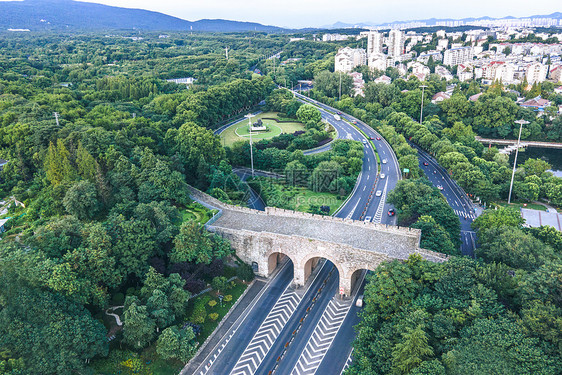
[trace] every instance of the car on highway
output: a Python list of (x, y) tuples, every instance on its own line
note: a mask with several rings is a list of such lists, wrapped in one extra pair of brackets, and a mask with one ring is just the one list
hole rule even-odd
[(378, 198), (379, 197), (382, 195), (382, 191), (381, 190), (377, 190), (375, 194)]
[(369, 137), (370, 140), (375, 140), (375, 137), (371, 137), (373, 136)]
[(364, 296), (362, 295), (358, 296), (358, 297), (356, 301), (356, 307), (362, 307), (363, 305), (363, 300)]
[(380, 176), (381, 179), (383, 179), (387, 176), (383, 173), (381, 173)]
[(367, 144), (367, 140), (363, 139), (362, 142), (365, 146)]
[(343, 114), (340, 110), (339, 112), (338, 110), (337, 115), (341, 115), (340, 116)]
[(423, 162), (423, 163), (424, 166), (428, 166), (430, 164), (427, 162)]
[(442, 185), (437, 185), (437, 188), (442, 191), (444, 189)]
[(364, 221), (369, 222), (373, 219), (372, 218), (371, 216), (366, 216), (364, 220)]
[(387, 159), (382, 159), (382, 164), (386, 164), (387, 163)]
[(355, 120), (354, 120), (351, 122), (355, 125), (357, 125), (357, 121)]
[(432, 172), (435, 174), (437, 174), (437, 171), (435, 170)]
[(395, 210), (392, 208), (388, 210), (388, 216), (394, 216), (395, 214)]
[(382, 139), (380, 137), (376, 137), (376, 140), (380, 141)]

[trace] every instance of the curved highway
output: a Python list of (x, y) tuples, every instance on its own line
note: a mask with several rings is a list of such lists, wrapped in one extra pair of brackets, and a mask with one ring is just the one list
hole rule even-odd
[[(304, 102), (315, 105), (321, 112), (323, 118), (338, 130), (338, 139), (350, 139), (363, 142), (364, 140), (368, 141), (365, 147), (362, 172), (349, 199), (335, 216), (349, 218), (357, 220), (366, 220), (378, 223), (396, 225), (396, 217), (388, 215), (389, 210), (394, 207), (386, 202), (387, 194), (394, 188), (401, 177), (398, 161), (394, 152), (391, 147), (381, 135), (365, 123), (348, 114), (343, 113), (334, 108), (294, 92), (295, 96)], [(380, 159), (380, 173), (378, 173), (378, 165), (375, 149)], [(340, 121), (333, 116), (339, 113)], [(330, 145), (325, 146), (328, 150)]]

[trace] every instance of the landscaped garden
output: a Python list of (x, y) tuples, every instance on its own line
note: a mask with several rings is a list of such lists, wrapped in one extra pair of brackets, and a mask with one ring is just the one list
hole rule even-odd
[[(298, 131), (306, 131), (304, 124), (297, 121), (284, 122), (288, 120), (279, 117), (279, 114), (275, 112), (263, 112), (252, 118), (252, 122), (257, 122), (260, 118), (263, 124), (267, 127), (267, 131), (252, 132), (252, 139), (257, 141), (264, 139), (270, 139), (283, 133), (288, 134)], [(230, 146), (238, 141), (244, 140), (249, 141), (249, 131), (248, 120), (245, 119), (231, 126), (221, 133), (221, 139), (224, 146)], [(279, 121), (272, 120), (274, 119)]]

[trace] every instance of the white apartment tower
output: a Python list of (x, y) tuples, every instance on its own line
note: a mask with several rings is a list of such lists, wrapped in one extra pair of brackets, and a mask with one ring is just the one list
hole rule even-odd
[(526, 72), (526, 79), (529, 84), (539, 83), (545, 81), (547, 76), (548, 70), (548, 66), (537, 62), (528, 66)]
[(367, 56), (382, 54), (383, 50), (383, 35), (380, 33), (376, 31), (370, 31), (367, 36), (368, 40)]
[(401, 30), (394, 29), (389, 32), (388, 47), (388, 55), (393, 58), (397, 59), (404, 53), (405, 35)]
[(472, 59), (472, 47), (460, 47), (458, 48), (454, 48), (444, 51), (443, 65), (454, 66), (460, 64), (466, 63)]
[(335, 57), (335, 71), (340, 72), (351, 72), (356, 66), (366, 65), (366, 51), (363, 49), (353, 49), (349, 47), (339, 49)]

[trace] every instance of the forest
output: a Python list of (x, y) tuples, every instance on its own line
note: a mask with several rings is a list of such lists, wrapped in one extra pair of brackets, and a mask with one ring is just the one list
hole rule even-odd
[[(284, 181), (249, 181), (271, 205), (329, 215), (353, 188), (362, 164), (362, 146), (352, 141), (333, 141), (331, 151), (307, 156), (302, 151), (332, 141), (333, 130), (321, 123), (317, 110), (301, 104), (277, 85), (292, 87), (300, 80), (316, 80), (311, 96), (363, 120), (383, 135), (396, 152), (401, 167), (411, 171), (387, 198), (396, 206), (400, 224), (422, 229), (422, 247), (451, 255), (448, 262), (434, 265), (417, 257), (381, 265), (369, 278), (350, 374), (559, 374), (562, 348), (562, 270), (561, 266), (562, 236), (551, 227), (526, 228), (517, 210), (495, 206), (507, 198), (510, 170), (509, 161), (494, 148), (484, 148), (474, 136), (514, 137), (514, 119), (526, 118), (523, 139), (561, 141), (562, 117), (540, 116), (515, 104), (512, 91), (459, 82), (451, 99), (432, 105), (427, 99), (447, 86), (432, 74), (427, 83), (423, 122), (419, 124), (420, 81), (399, 79), (395, 68), (387, 71), (394, 84), (381, 86), (370, 81), (383, 72), (369, 73), (364, 97), (351, 98), (351, 80), (343, 77), (340, 97), (339, 75), (332, 72), (337, 44), (305, 40), (290, 42), (288, 35), (171, 33), (165, 39), (155, 32), (106, 34), (0, 34), (0, 158), (6, 161), (0, 173), (2, 236), (0, 245), (0, 375), (47, 374), (174, 374), (188, 361), (253, 278), (252, 268), (237, 259), (228, 242), (206, 231), (203, 226), (215, 213), (189, 199), (189, 184), (231, 204), (246, 205), (247, 186), (233, 172), (233, 167), (250, 165), (250, 145), (243, 141), (226, 148), (212, 131), (261, 107), (303, 124), (306, 130), (253, 143), (256, 167), (284, 174)], [(474, 259), (459, 256), (459, 220), (438, 191), (427, 182), (418, 166), (417, 146), (431, 153), (473, 198), (490, 209), (472, 223), (480, 242)], [(554, 177), (543, 159), (528, 159), (515, 174), (514, 197), (518, 202), (540, 201), (562, 206), (562, 179)], [(295, 194), (337, 199), (331, 207), (293, 205)], [(539, 93), (558, 105), (562, 100), (548, 84), (535, 85), (527, 95)], [(311, 183), (319, 173), (331, 173), (322, 187)], [(166, 81), (176, 78), (194, 78), (191, 86)], [(111, 313), (121, 316), (124, 326), (118, 327)], [(467, 98), (482, 91), (476, 103)]]

